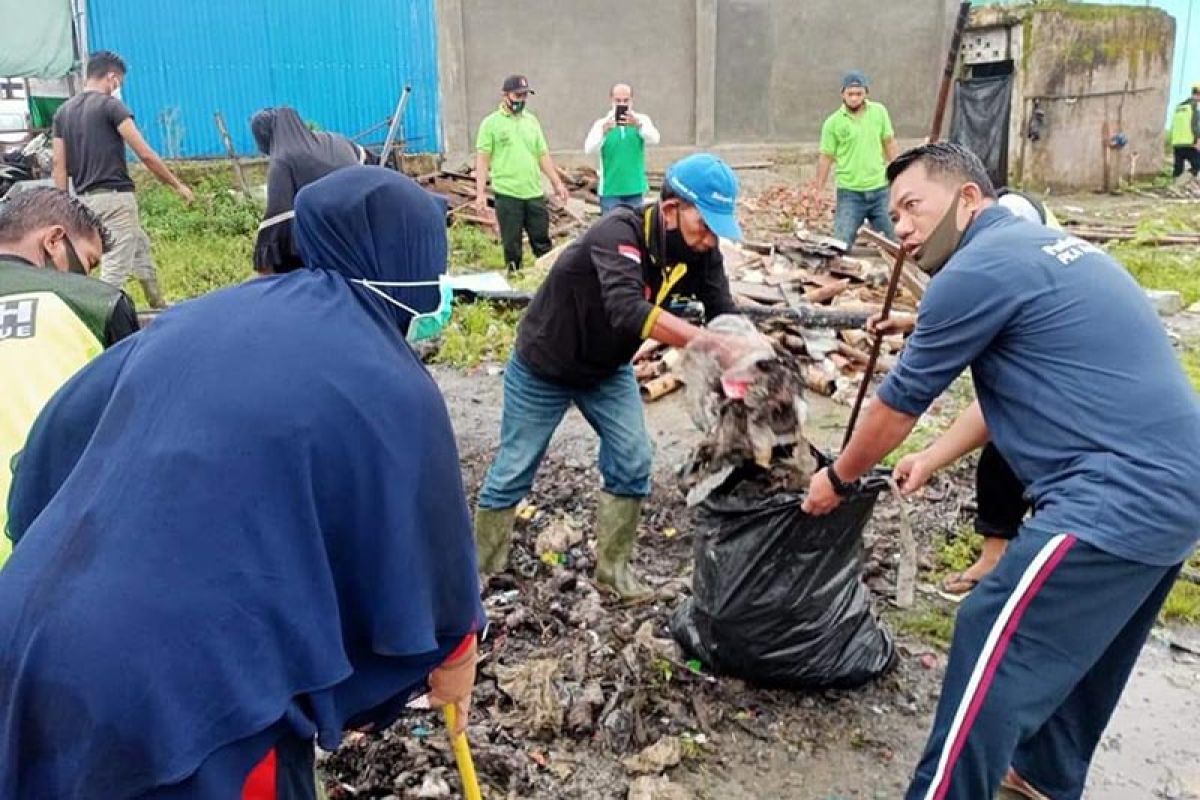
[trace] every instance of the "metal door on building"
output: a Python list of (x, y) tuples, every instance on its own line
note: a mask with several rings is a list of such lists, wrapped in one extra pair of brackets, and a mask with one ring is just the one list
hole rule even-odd
[[(164, 0), (87, 0), (89, 48), (113, 50), (126, 60), (129, 72), (121, 94), (153, 148), (166, 157), (206, 157), (225, 153), (213, 116), (218, 110), (224, 116), (239, 154), (256, 152), (247, 121), (258, 108), (289, 104), (318, 129), (355, 136), (392, 115), (403, 85), (413, 86), (403, 121), (403, 138), (408, 152), (440, 152), (442, 145), (434, 0), (355, 0), (349, 3), (326, 0), (206, 0), (189, 4)], [(363, 140), (382, 143), (385, 127)]]
[(995, 186), (1000, 188), (1008, 182), (1008, 156), (1011, 109), (1012, 73), (1008, 74), (961, 80), (956, 83), (954, 95), (954, 111), (951, 128), (950, 140), (968, 147), (982, 160)]
[(1011, 29), (1006, 25), (967, 31), (961, 46), (962, 76), (955, 84), (950, 140), (968, 147), (983, 161), (995, 186), (1000, 187), (1008, 183), (1009, 130), (1011, 119), (1012, 84), (1015, 67), (1013, 59)]

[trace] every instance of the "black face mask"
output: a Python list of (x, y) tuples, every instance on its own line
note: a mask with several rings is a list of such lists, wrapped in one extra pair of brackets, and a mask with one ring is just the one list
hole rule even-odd
[(681, 230), (678, 228), (665, 231), (665, 256), (667, 263), (677, 263), (686, 261), (690, 258), (695, 256), (695, 252), (688, 246)]
[(510, 100), (509, 103), (510, 109), (513, 114), (521, 114), (527, 102), (522, 100)]
[[(69, 238), (65, 237), (63, 240), (66, 251), (68, 267), (69, 272), (82, 275), (86, 275), (87, 271)], [(44, 256), (42, 266), (47, 269), (56, 270), (57, 266), (54, 262), (48, 250), (42, 247)]]

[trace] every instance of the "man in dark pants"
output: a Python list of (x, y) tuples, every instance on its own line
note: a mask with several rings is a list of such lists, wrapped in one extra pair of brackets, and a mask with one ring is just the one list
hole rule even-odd
[[(909, 435), (918, 418), (968, 365), (979, 400), (956, 423), (969, 450), (991, 440), (1022, 482), (1036, 509), (999, 563), (961, 605), (932, 732), (907, 794), (909, 800), (992, 798), (1002, 782), (1057, 798), (1080, 798), (1093, 753), (1179, 568), (1197, 542), (1200, 513), (1200, 407), (1153, 307), (1127, 271), (1104, 252), (1083, 240), (1019, 219), (995, 206), (995, 191), (980, 160), (960, 145), (938, 143), (915, 148), (896, 159), (888, 169), (891, 214), (901, 243), (933, 277), (921, 304), (915, 332), (840, 457), (812, 478), (804, 507), (811, 514), (829, 513), (856, 481)], [(918, 489), (926, 475), (900, 474), (905, 491)]]
[(500, 446), (479, 494), (474, 528), (480, 568), (485, 575), (502, 570), (507, 563), (516, 507), (530, 488), (553, 433), (571, 404), (576, 405), (600, 438), (599, 464), (604, 483), (596, 511), (597, 579), (625, 599), (644, 596), (648, 591), (628, 570), (644, 496), (649, 495), (652, 451), (645, 427), (642, 404), (630, 361), (645, 338), (680, 347), (700, 338), (726, 364), (740, 352), (737, 340), (714, 336), (663, 310), (671, 297), (695, 296), (703, 303), (707, 319), (735, 310), (718, 245), (718, 236), (739, 240), (742, 234), (734, 216), (738, 182), (729, 167), (717, 157), (701, 153), (681, 160), (668, 169), (660, 201), (638, 210), (620, 206), (605, 215), (559, 257), (521, 322), (515, 352), (506, 370)]
[(1200, 84), (1193, 85), (1190, 97), (1179, 104), (1172, 115), (1171, 140), (1174, 155), (1173, 176), (1177, 181), (1183, 178), (1186, 165), (1189, 174), (1188, 181), (1200, 175), (1200, 116)]
[(568, 194), (551, 156), (539, 121), (526, 107), (528, 96), (534, 94), (524, 76), (512, 75), (503, 82), (501, 106), (482, 121), (476, 140), (476, 193), (475, 208), (483, 214), (487, 211), (486, 188), (490, 176), (495, 197), (495, 212), (502, 240), (506, 265), (510, 272), (521, 269), (522, 258), (522, 234), (527, 232), (535, 258), (553, 249), (549, 232), (549, 216), (541, 181), (542, 172), (549, 179), (558, 202), (566, 204)]

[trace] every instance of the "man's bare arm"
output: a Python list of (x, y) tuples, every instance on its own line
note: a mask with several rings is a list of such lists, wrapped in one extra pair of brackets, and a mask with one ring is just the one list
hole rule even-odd
[(125, 142), (142, 162), (161, 182), (170, 187), (186, 200), (190, 202), (193, 198), (192, 190), (176, 177), (162, 160), (143, 138), (132, 118), (127, 118), (116, 128)]
[(53, 156), (52, 175), (56, 188), (67, 192), (69, 185), (68, 158), (64, 140), (60, 137), (54, 137), (52, 141), (52, 150)]

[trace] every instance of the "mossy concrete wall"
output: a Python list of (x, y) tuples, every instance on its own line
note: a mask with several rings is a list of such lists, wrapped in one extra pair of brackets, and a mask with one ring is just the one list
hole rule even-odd
[[(1035, 191), (1080, 189), (1101, 190), (1116, 188), (1120, 181), (1154, 175), (1161, 169), (1164, 150), (1163, 120), (1168, 106), (1176, 20), (1164, 12), (1141, 6), (1107, 6), (1073, 3), (1046, 3), (1020, 10), (990, 8), (973, 16), (972, 27), (1009, 23), (1012, 27), (1016, 70), (1012, 111), (1013, 135), (1010, 139), (1010, 180)], [(1045, 114), (1040, 138), (1035, 142), (1026, 135), (1036, 104)], [(1105, 137), (1123, 133), (1129, 143), (1122, 149), (1108, 148)]]

